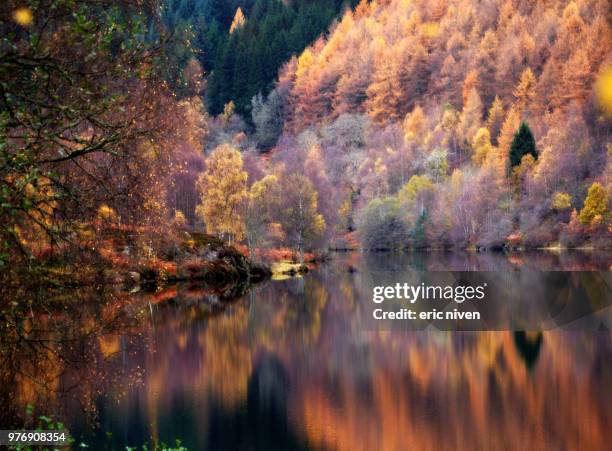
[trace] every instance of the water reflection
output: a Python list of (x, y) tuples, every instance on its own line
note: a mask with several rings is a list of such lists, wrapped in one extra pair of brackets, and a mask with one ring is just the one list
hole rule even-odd
[(528, 333), (524, 331), (514, 331), (514, 342), (518, 352), (523, 359), (528, 369), (533, 368), (537, 360), (542, 344), (543, 338), (543, 334), (539, 332), (537, 333)]
[(289, 423), (288, 401), (289, 397), (289, 376), (282, 361), (273, 354), (265, 354), (260, 356), (249, 379), (247, 395), (242, 407), (237, 409), (227, 409), (222, 406), (212, 409), (206, 444), (208, 448), (216, 450), (239, 450), (243, 449), (280, 450), (303, 450), (308, 448), (305, 438), (294, 429)]
[[(56, 367), (42, 371), (57, 375), (49, 413), (65, 419), (73, 432), (96, 449), (175, 441), (179, 437), (189, 449), (321, 449), (346, 450), (461, 449), (605, 449), (612, 438), (609, 426), (612, 415), (612, 345), (609, 332), (559, 331), (529, 332), (400, 332), (364, 330), (363, 299), (369, 297), (366, 282), (380, 272), (402, 273), (416, 268), (437, 269), (527, 271), (534, 265), (554, 270), (579, 269), (606, 270), (605, 261), (578, 261), (566, 256), (522, 257), (520, 264), (492, 254), (416, 258), (412, 255), (352, 254), (327, 264), (306, 277), (259, 285), (238, 300), (226, 301), (200, 287), (175, 287), (158, 293), (127, 296), (88, 293), (91, 313), (82, 315), (81, 334), (72, 334), (74, 345), (56, 350)], [(41, 394), (40, 388), (26, 387), (26, 377), (13, 378), (18, 394), (2, 399), (16, 411)], [(596, 298), (609, 292), (604, 277), (576, 280), (583, 292)], [(88, 398), (91, 415), (83, 416), (74, 403)], [(101, 326), (102, 318), (127, 329)], [(76, 385), (76, 394), (64, 389)]]

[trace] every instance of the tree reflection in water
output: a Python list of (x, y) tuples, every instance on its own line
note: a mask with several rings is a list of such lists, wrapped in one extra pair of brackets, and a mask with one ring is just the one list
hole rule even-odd
[[(174, 287), (158, 293), (129, 295), (105, 290), (66, 293), (71, 302), (46, 302), (56, 310), (34, 311), (35, 321), (23, 319), (18, 333), (2, 335), (2, 424), (31, 403), (66, 422), (71, 431), (95, 448), (170, 442), (179, 437), (189, 449), (288, 449), (389, 450), (414, 449), (604, 449), (612, 438), (609, 425), (612, 414), (612, 392), (607, 385), (612, 373), (612, 347), (609, 332), (564, 331), (524, 332), (398, 332), (365, 330), (370, 281), (382, 272), (390, 271), (399, 279), (415, 268), (493, 270), (501, 277), (531, 270), (531, 264), (552, 269), (605, 269), (601, 262), (561, 256), (521, 257), (521, 261), (497, 255), (402, 256), (353, 254), (324, 266), (305, 277), (260, 285), (235, 301), (224, 300), (200, 287)], [(565, 277), (594, 307), (609, 294), (605, 275)]]
[(209, 434), (207, 440), (208, 448), (216, 450), (240, 450), (244, 449), (279, 450), (303, 450), (308, 448), (304, 438), (297, 434), (289, 422), (287, 401), (289, 397), (289, 379), (282, 362), (275, 356), (271, 354), (265, 354), (260, 357), (249, 380), (246, 401), (242, 408), (228, 411), (221, 406), (217, 408), (213, 407), (209, 425)]
[(542, 333), (529, 333), (522, 331), (514, 331), (514, 342), (519, 353), (523, 359), (528, 369), (533, 368), (538, 358), (543, 338)]

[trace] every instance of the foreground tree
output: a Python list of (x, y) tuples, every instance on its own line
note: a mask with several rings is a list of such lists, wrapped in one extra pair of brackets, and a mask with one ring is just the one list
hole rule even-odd
[(247, 197), (247, 173), (243, 169), (243, 162), (240, 152), (227, 143), (216, 148), (207, 160), (205, 172), (200, 177), (197, 183), (201, 196), (201, 204), (197, 207), (196, 212), (204, 221), (207, 233), (216, 234), (230, 241), (234, 240), (238, 241), (244, 238), (245, 228), (241, 210)]
[(289, 244), (298, 250), (302, 261), (305, 249), (314, 247), (322, 236), (326, 227), (324, 218), (318, 211), (318, 195), (311, 181), (302, 175), (298, 174), (291, 174), (283, 179), (282, 188), (282, 206), (279, 220), (282, 225)]
[(161, 67), (168, 63), (160, 41), (146, 42), (141, 33), (156, 7), (154, 1), (125, 0), (119, 3), (106, 5), (102, 15), (100, 2), (93, 0), (75, 2), (62, 0), (24, 2), (8, 0), (0, 6), (0, 159), (0, 264), (9, 260), (32, 261), (38, 257), (32, 244), (44, 242), (50, 253), (78, 244), (76, 232), (85, 223), (94, 219), (99, 206), (106, 203), (116, 212), (122, 223), (132, 223), (164, 214), (163, 207), (157, 200), (162, 198), (168, 171), (160, 168), (170, 166), (169, 154), (164, 145), (173, 135), (172, 123), (176, 118), (173, 101), (161, 74)]
[(264, 242), (268, 234), (268, 230), (275, 222), (281, 200), (280, 185), (278, 177), (274, 175), (267, 175), (251, 185), (248, 198), (248, 205), (245, 218), (247, 245), (252, 249)]

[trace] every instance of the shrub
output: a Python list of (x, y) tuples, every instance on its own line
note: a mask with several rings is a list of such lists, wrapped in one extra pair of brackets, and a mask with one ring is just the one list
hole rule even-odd
[(360, 218), (360, 233), (365, 247), (369, 249), (380, 250), (388, 250), (406, 247), (409, 241), (409, 228), (402, 214), (399, 201), (395, 197), (391, 197), (384, 199), (376, 199), (370, 202), (364, 209)]

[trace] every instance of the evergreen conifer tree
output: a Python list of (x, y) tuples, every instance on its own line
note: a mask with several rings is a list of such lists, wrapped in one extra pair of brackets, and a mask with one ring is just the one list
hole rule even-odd
[(524, 155), (531, 154), (536, 160), (538, 156), (534, 137), (529, 127), (526, 122), (522, 122), (518, 130), (514, 135), (514, 137), (510, 147), (509, 155), (510, 163), (510, 167), (512, 168), (520, 164)]

